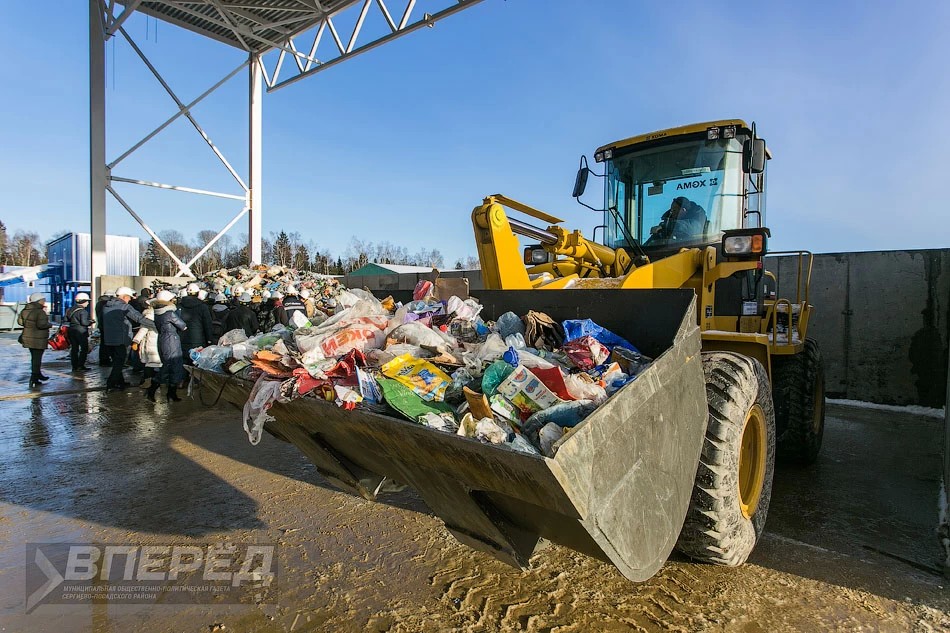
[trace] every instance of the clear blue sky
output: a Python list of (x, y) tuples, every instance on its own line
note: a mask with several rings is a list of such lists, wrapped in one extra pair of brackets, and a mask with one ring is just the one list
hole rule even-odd
[[(737, 117), (755, 121), (776, 157), (770, 164), (768, 219), (775, 249), (806, 248), (819, 252), (950, 246), (950, 206), (944, 196), (950, 128), (950, 3), (858, 1), (776, 3), (711, 1), (700, 2), (487, 0), (476, 7), (280, 91), (264, 95), (264, 231), (295, 230), (338, 255), (353, 235), (417, 248), (438, 246), (449, 262), (475, 252), (469, 215), (485, 194), (500, 192), (549, 211), (588, 233), (600, 219), (569, 198), (578, 156), (614, 139), (688, 122)], [(41, 10), (31, 2), (4, 2), (0, 14), (2, 152), (0, 156), (0, 217), (10, 229), (36, 230), (44, 239), (61, 230), (88, 230), (87, 12), (85, 0), (52, 0)], [(183, 100), (189, 101), (243, 60), (241, 52), (162, 22), (148, 31), (144, 17), (135, 15), (126, 26)], [(108, 154), (109, 161), (174, 112), (174, 106), (123, 40), (108, 44)], [(238, 187), (183, 118), (115, 170), (118, 175), (231, 192)], [(117, 189), (157, 230), (177, 229), (192, 239), (198, 230), (223, 226), (241, 203), (119, 184)], [(195, 115), (243, 175), (246, 171), (246, 76), (243, 72), (197, 109)], [(110, 197), (108, 232), (145, 235)], [(432, 10), (432, 3), (419, 0), (417, 11)], [(230, 235), (247, 230), (242, 221)]]

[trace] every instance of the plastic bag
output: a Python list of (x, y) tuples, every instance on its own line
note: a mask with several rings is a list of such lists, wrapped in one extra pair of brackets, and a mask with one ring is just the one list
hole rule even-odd
[(418, 421), (424, 425), (431, 428), (448, 433), (457, 433), (459, 426), (451, 413), (436, 413), (430, 412), (419, 417)]
[(295, 328), (302, 328), (311, 327), (312, 324), (303, 311), (297, 310), (292, 314), (290, 321), (291, 325)]
[(240, 328), (229, 331), (222, 335), (218, 341), (218, 345), (225, 346), (230, 346), (242, 342), (248, 341), (248, 338), (243, 328)]
[(211, 371), (220, 371), (223, 365), (231, 356), (231, 348), (226, 346), (215, 346), (214, 345), (203, 348), (196, 358), (193, 358), (195, 365), (200, 368)]
[(456, 296), (451, 296), (446, 303), (446, 312), (449, 314), (455, 314), (456, 318), (466, 321), (474, 321), (484, 307), (473, 299), (469, 299), (463, 300)]
[(402, 325), (391, 331), (387, 336), (387, 340), (392, 340), (401, 343), (408, 343), (412, 345), (433, 347), (442, 351), (448, 351), (456, 346), (456, 341), (443, 332), (427, 327), (417, 322), (410, 322)]
[(408, 387), (396, 380), (381, 378), (378, 382), (385, 401), (394, 409), (410, 420), (417, 421), (427, 413), (452, 413), (452, 408), (444, 402), (432, 401), (425, 401)]
[(482, 389), (482, 393), (489, 397), (493, 396), (497, 391), (499, 386), (510, 374), (514, 372), (514, 367), (504, 361), (495, 361), (486, 368), (481, 380)]
[(264, 423), (275, 419), (267, 413), (276, 401), (288, 401), (280, 396), (281, 381), (267, 379), (266, 375), (262, 375), (255, 384), (243, 409), (243, 422), (244, 428), (252, 445), (257, 445), (260, 441)]
[(402, 383), (426, 401), (440, 401), (444, 400), (445, 391), (451, 383), (451, 378), (430, 362), (402, 354), (380, 368), (383, 374)]
[(580, 338), (586, 335), (590, 335), (607, 347), (619, 346), (630, 350), (639, 353), (638, 349), (623, 338), (606, 329), (589, 319), (582, 320), (565, 320), (563, 324), (567, 341), (572, 341)]
[(413, 300), (416, 301), (425, 300), (431, 297), (434, 291), (434, 285), (431, 281), (425, 280), (420, 280), (415, 287), (413, 293)]
[(490, 418), (483, 418), (477, 421), (475, 428), (475, 437), (481, 441), (496, 444), (502, 444), (508, 441), (509, 436), (514, 434), (511, 428), (505, 422), (497, 422)]
[(562, 428), (553, 423), (549, 423), (540, 429), (539, 434), (539, 443), (542, 455), (552, 458), (555, 456), (554, 444), (563, 437), (564, 432)]
[(524, 324), (519, 316), (512, 312), (506, 312), (497, 319), (495, 327), (496, 332), (501, 335), (503, 339), (513, 334), (519, 333), (523, 336), (525, 333), (525, 328)]
[(562, 349), (570, 359), (573, 364), (580, 369), (585, 371), (590, 369), (605, 362), (610, 355), (610, 351), (594, 337), (589, 335), (585, 335), (581, 337), (565, 343)]
[(586, 374), (569, 374), (564, 377), (565, 385), (570, 395), (576, 400), (590, 400), (599, 405), (607, 399), (607, 394), (604, 388), (598, 384), (592, 381), (589, 377), (585, 379)]

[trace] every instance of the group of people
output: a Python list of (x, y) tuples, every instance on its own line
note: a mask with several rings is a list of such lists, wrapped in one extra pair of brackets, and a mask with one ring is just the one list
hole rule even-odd
[[(128, 359), (133, 368), (143, 370), (143, 383), (150, 381), (145, 397), (154, 402), (161, 385), (167, 385), (167, 400), (180, 401), (177, 391), (185, 380), (184, 364), (191, 364), (189, 350), (216, 343), (224, 333), (237, 329), (243, 330), (248, 337), (294, 321), (296, 314), (310, 319), (318, 310), (309, 290), (288, 285), (284, 293), (264, 290), (258, 294), (238, 286), (229, 289), (230, 297), (222, 292), (212, 296), (192, 282), (176, 293), (169, 289), (159, 291), (154, 297), (151, 289), (145, 288), (137, 294), (130, 287), (121, 287), (100, 297), (92, 309), (89, 294), (79, 292), (66, 315), (72, 372), (87, 371), (86, 361), (89, 351), (89, 334), (92, 327), (98, 325), (101, 342), (99, 356), (100, 365), (112, 367), (106, 383), (107, 391), (120, 391), (130, 386), (123, 372)], [(39, 387), (47, 378), (41, 371), (42, 355), (48, 344), (50, 324), (44, 294), (34, 292), (18, 319), (23, 331), (20, 343), (31, 351), (30, 388)]]

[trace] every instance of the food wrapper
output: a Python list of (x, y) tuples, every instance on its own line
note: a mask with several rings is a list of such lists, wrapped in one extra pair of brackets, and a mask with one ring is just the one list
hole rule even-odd
[(521, 420), (525, 420), (533, 414), (537, 412), (562, 402), (542, 381), (529, 370), (523, 366), (519, 366), (498, 386), (498, 393), (504, 396), (518, 409)]
[(451, 383), (451, 378), (441, 370), (430, 362), (404, 354), (383, 365), (381, 369), (383, 374), (402, 383), (426, 401), (443, 401), (446, 390)]

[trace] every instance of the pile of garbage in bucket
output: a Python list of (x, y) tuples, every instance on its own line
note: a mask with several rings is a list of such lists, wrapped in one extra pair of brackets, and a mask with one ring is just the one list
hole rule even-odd
[(248, 338), (243, 330), (228, 331), (216, 345), (191, 350), (192, 361), (201, 369), (225, 373), (256, 382), (244, 409), (244, 421), (251, 443), (258, 443), (272, 404), (306, 396), (346, 409), (361, 409), (392, 416), (399, 416), (439, 432), (452, 433), (518, 451), (554, 457), (555, 444), (613, 394), (644, 371), (652, 360), (641, 354), (634, 345), (590, 320), (553, 321), (546, 313), (531, 311), (523, 315), (504, 313), (494, 322), (481, 319), (482, 307), (475, 298), (452, 297), (437, 301), (431, 281), (419, 282), (412, 302), (398, 305), (390, 296), (380, 301), (369, 292), (328, 283), (320, 293), (326, 300), (309, 320), (298, 312), (288, 327), (280, 326)]

